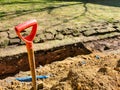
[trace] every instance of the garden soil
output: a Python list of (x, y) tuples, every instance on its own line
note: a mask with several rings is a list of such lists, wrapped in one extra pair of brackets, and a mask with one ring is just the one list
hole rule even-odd
[[(79, 55), (75, 57), (69, 57), (64, 60), (60, 61), (53, 62), (53, 63), (42, 66), (41, 65), (36, 69), (37, 75), (49, 75), (49, 77), (45, 79), (39, 79), (37, 80), (37, 84), (38, 90), (120, 90), (120, 54), (118, 51), (120, 50), (117, 50), (113, 51), (107, 51), (100, 53), (101, 52), (95, 53), (95, 52), (91, 54), (87, 55)], [(21, 82), (16, 80), (16, 78), (21, 77), (30, 76), (30, 71), (22, 72), (21, 70), (19, 73), (14, 76), (10, 76), (4, 79), (0, 80), (0, 90), (32, 90), (32, 83), (30, 82)]]

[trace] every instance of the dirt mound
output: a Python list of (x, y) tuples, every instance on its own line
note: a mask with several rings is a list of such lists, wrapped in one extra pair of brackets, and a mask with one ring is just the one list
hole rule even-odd
[[(52, 87), (51, 90), (117, 90), (119, 89), (118, 84), (118, 83), (120, 79), (118, 76), (118, 75), (116, 72), (108, 68), (100, 68), (97, 73), (96, 69), (98, 68), (94, 69), (91, 69), (91, 68), (89, 69), (82, 69), (84, 70), (79, 69), (75, 70), (77, 69), (73, 69), (69, 71), (67, 78), (65, 78), (65, 80), (60, 81), (60, 82)], [(109, 75), (110, 72), (111, 76), (109, 76)], [(104, 75), (106, 73), (108, 73), (108, 74)], [(113, 76), (116, 75), (117, 75), (117, 76)], [(115, 77), (117, 78), (112, 78)]]
[[(71, 58), (70, 57), (62, 61), (58, 61), (51, 63), (53, 64), (48, 64), (44, 66), (41, 66), (36, 69), (37, 75), (49, 75), (50, 77), (46, 79), (39, 79), (37, 80), (38, 86), (38, 90), (120, 90), (120, 70), (119, 72), (120, 64), (119, 66), (120, 58), (119, 53), (114, 54), (106, 52), (104, 53), (99, 53), (87, 55), (83, 55)], [(28, 72), (21, 72), (16, 75), (15, 76), (6, 78), (7, 79), (0, 80), (0, 90), (30, 90), (32, 89), (31, 82), (20, 82), (14, 79), (17, 77), (29, 76), (30, 74), (29, 70)]]
[[(89, 64), (86, 63), (86, 65), (81, 66), (81, 64), (77, 63), (78, 65), (75, 66), (70, 69), (67, 75), (68, 76), (63, 79), (57, 84), (53, 86), (52, 86), (51, 90), (119, 90), (120, 88), (120, 79), (119, 70), (118, 72), (114, 70), (114, 67), (116, 67), (116, 65), (114, 61), (113, 60), (109, 60), (112, 61), (114, 64), (113, 68), (112, 65), (113, 64), (109, 65), (107, 65), (111, 63), (107, 63), (110, 61), (107, 61), (106, 63), (106, 59), (104, 63), (104, 61), (100, 59), (99, 63), (103, 63), (101, 65), (97, 63), (99, 62), (95, 60), (96, 64), (94, 63), (95, 65), (90, 64), (92, 62), (89, 62)], [(92, 59), (91, 57), (90, 61), (91, 59)], [(119, 60), (118, 61), (119, 63)]]

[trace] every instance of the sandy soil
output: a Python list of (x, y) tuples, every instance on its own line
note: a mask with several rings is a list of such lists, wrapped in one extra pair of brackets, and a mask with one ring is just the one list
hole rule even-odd
[[(38, 90), (120, 90), (120, 57), (119, 53), (114, 53), (114, 54), (106, 52), (102, 53), (94, 53), (87, 55), (79, 55), (75, 57), (70, 57), (62, 61), (57, 61), (50, 64), (48, 64), (44, 66), (40, 66), (36, 69), (37, 75), (50, 75), (50, 77), (46, 79), (38, 79), (37, 82), (38, 86)], [(30, 71), (25, 71), (27, 72), (20, 72), (14, 76), (8, 77), (2, 80), (0, 80), (0, 90), (32, 90), (32, 86), (31, 82), (22, 82), (15, 80), (18, 77), (30, 76)]]

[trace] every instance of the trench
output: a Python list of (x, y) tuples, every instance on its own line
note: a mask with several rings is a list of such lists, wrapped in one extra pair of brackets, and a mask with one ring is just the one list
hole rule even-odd
[[(68, 57), (73, 57), (79, 55), (85, 55), (89, 54), (93, 52), (102, 52), (112, 50), (116, 50), (120, 48), (120, 36), (119, 36), (112, 38), (108, 38), (100, 40), (89, 41), (84, 43), (80, 42), (78, 43), (72, 44), (56, 47), (46, 50), (40, 50), (35, 52), (36, 67), (39, 67), (37, 66), (41, 65), (49, 64), (55, 61), (59, 61), (63, 60)], [(3, 79), (9, 76), (13, 76), (14, 75), (20, 71), (25, 71), (29, 70), (29, 66), (28, 61), (27, 53), (22, 53), (24, 54), (16, 55), (15, 55), (11, 57), (10, 56), (4, 57), (0, 60), (0, 79)]]

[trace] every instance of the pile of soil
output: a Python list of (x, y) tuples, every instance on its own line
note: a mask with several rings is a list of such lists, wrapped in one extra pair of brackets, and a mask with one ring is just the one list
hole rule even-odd
[[(66, 59), (62, 61), (57, 61), (50, 64), (46, 64), (45, 66), (41, 66), (41, 65), (36, 69), (37, 75), (49, 75), (50, 77), (46, 79), (38, 79), (37, 82), (38, 86), (38, 90), (120, 90), (120, 52), (115, 51), (113, 55), (113, 51), (109, 52), (98, 53), (94, 53), (87, 55), (79, 55), (75, 57), (69, 57)], [(32, 90), (32, 83), (30, 82), (21, 82), (16, 80), (17, 76), (18, 77), (30, 76), (30, 71), (24, 72), (20, 71), (22, 72), (20, 72), (14, 76), (8, 77), (4, 79), (0, 80), (0, 90)]]

